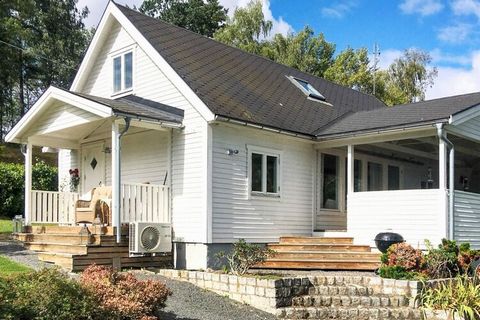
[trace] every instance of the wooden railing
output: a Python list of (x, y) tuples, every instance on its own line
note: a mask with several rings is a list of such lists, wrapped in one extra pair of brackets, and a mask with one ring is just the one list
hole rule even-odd
[(161, 222), (170, 223), (170, 207), (169, 198), (170, 188), (166, 186), (147, 184), (122, 184), (121, 191), (121, 219), (122, 223), (135, 222), (133, 221), (152, 222)]
[(31, 222), (36, 223), (49, 223), (70, 224), (74, 224), (75, 204), (78, 199), (79, 195), (78, 193), (68, 192), (44, 191), (36, 190), (32, 190), (31, 195)]

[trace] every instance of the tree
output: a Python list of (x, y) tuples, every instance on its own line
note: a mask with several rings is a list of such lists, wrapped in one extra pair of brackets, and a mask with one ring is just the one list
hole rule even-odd
[(272, 41), (268, 42), (267, 49), (264, 50), (264, 54), (271, 59), (277, 62), (317, 76), (323, 76), (325, 72), (333, 62), (333, 57), (335, 50), (335, 44), (326, 41), (322, 33), (316, 36), (311, 28), (307, 26), (303, 30), (296, 34), (290, 32), (286, 37), (281, 34), (276, 34)]
[(351, 48), (348, 48), (338, 54), (334, 61), (326, 71), (324, 77), (331, 81), (360, 91), (366, 93), (373, 93), (373, 69), (370, 65), (370, 62), (368, 56), (368, 51), (366, 48), (362, 48), (355, 50)]
[(3, 135), (28, 109), (39, 96), (48, 86), (53, 85), (65, 88), (70, 84), (92, 34), (84, 27), (83, 20), (88, 14), (87, 7), (80, 11), (76, 8), (77, 0), (26, 0), (22, 1), (10, 0), (3, 0), (0, 5), (0, 53), (3, 59), (0, 63), (0, 130)]
[(145, 0), (140, 7), (139, 11), (150, 16), (176, 25), (206, 36), (212, 37), (216, 30), (218, 30), (226, 20), (228, 10), (219, 4), (218, 0), (206, 0), (208, 1), (199, 0)]
[(251, 53), (262, 54), (262, 51), (267, 43), (264, 39), (269, 35), (272, 28), (272, 21), (266, 20), (262, 11), (262, 4), (260, 0), (250, 1), (246, 8), (238, 8), (236, 9), (232, 18), (227, 18), (226, 24), (214, 34), (214, 39), (229, 45), (231, 45)]
[(395, 104), (410, 103), (418, 101), (423, 101), (425, 98), (425, 93), (426, 89), (432, 86), (435, 78), (438, 74), (437, 68), (427, 68), (427, 66), (431, 61), (430, 55), (426, 52), (416, 49), (409, 49), (404, 51), (403, 55), (392, 63), (388, 69), (388, 76), (386, 80), (386, 92), (393, 98), (391, 102)]

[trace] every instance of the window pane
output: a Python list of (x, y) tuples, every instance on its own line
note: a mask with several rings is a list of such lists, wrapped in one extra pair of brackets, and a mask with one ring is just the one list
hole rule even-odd
[(331, 209), (338, 209), (338, 172), (339, 174), (338, 165), (338, 157), (336, 156), (324, 154), (323, 157), (323, 184), (322, 193), (322, 208)]
[(121, 57), (116, 57), (118, 58), (114, 58), (113, 63), (113, 86), (114, 92), (120, 91), (121, 89)]
[(252, 153), (252, 169), (251, 167), (252, 173), (252, 178), (251, 176), (252, 182), (252, 191), (257, 191), (262, 192), (262, 160), (263, 156), (261, 154), (253, 153)]
[(368, 162), (368, 191), (378, 191), (383, 190), (383, 169), (381, 164), (370, 162)]
[(399, 190), (400, 188), (400, 172), (399, 167), (395, 166), (390, 166), (389, 164), (388, 169), (388, 190)]
[(277, 157), (273, 156), (267, 156), (267, 192), (272, 193), (276, 193), (278, 192), (277, 185), (277, 170), (278, 170), (277, 166), (278, 160), (277, 162)]
[(362, 189), (362, 168), (362, 164), (361, 160), (354, 160), (354, 191), (357, 192), (361, 191)]
[(131, 52), (130, 52), (124, 55), (124, 89), (127, 89), (132, 87), (132, 57), (133, 57)]

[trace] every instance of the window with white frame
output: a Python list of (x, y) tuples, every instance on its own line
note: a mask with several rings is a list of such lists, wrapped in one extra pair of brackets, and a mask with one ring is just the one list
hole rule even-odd
[(249, 157), (249, 166), (250, 188), (252, 195), (267, 195), (280, 196), (280, 154), (278, 151), (263, 149), (265, 148), (254, 148), (250, 147), (248, 155)]
[(133, 51), (129, 51), (118, 55), (113, 56), (113, 92), (114, 94), (123, 92), (132, 89), (133, 85)]

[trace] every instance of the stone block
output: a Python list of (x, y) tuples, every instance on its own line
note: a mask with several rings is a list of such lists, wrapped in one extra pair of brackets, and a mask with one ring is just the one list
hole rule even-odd
[(340, 297), (341, 301), (341, 305), (344, 306), (350, 306), (351, 304), (351, 300), (349, 296), (342, 296)]
[(293, 281), (293, 285), (296, 286), (301, 286), (302, 280), (301, 278), (294, 278)]
[(302, 278), (301, 281), (301, 285), (307, 287), (308, 287), (312, 284), (311, 283), (309, 278)]
[(232, 293), (237, 293), (239, 292), (239, 288), (238, 284), (231, 284), (227, 285), (229, 286), (229, 292)]
[(271, 298), (275, 298), (277, 295), (277, 290), (274, 288), (265, 288), (265, 296)]
[(267, 280), (267, 287), (271, 287), (278, 288), (285, 286), (284, 285), (283, 279), (271, 279)]
[(330, 286), (336, 285), (335, 284), (335, 277), (331, 276), (324, 277), (326, 278), (326, 284)]
[(207, 271), (204, 275), (204, 280), (209, 281), (213, 280), (212, 279), (212, 274), (208, 272)]
[(359, 296), (353, 296), (349, 297), (351, 298), (351, 305), (353, 306), (357, 306), (361, 304), (361, 301)]
[(250, 286), (256, 286), (257, 279), (252, 277), (248, 277), (250, 278), (247, 278), (247, 280), (246, 284)]
[(196, 279), (196, 276), (197, 272), (193, 271), (189, 271), (188, 274), (188, 278), (191, 279)]
[(227, 283), (220, 282), (220, 290), (225, 292), (229, 292), (229, 284)]
[(230, 275), (229, 274), (228, 279), (229, 284), (234, 284), (234, 285), (238, 284), (238, 277), (234, 275)]
[(188, 271), (184, 270), (181, 270), (180, 273), (180, 277), (183, 279), (188, 279)]
[(379, 297), (377, 296), (372, 296), (371, 299), (371, 305), (374, 307), (379, 307), (381, 306), (381, 302)]
[(259, 286), (255, 287), (255, 294), (260, 297), (264, 297), (265, 295), (265, 287), (262, 287)]
[(248, 286), (240, 284), (238, 287), (238, 292), (241, 294), (245, 294), (247, 293), (246, 288)]
[(238, 279), (239, 284), (244, 285), (248, 284), (247, 283), (247, 278), (243, 276), (239, 276)]
[(265, 279), (257, 279), (256, 284), (257, 286), (266, 287), (268, 286), (268, 281)]
[(387, 297), (382, 297), (380, 298), (381, 306), (384, 307), (388, 307), (390, 304), (390, 299)]
[(256, 286), (248, 285), (246, 287), (246, 294), (251, 295), (255, 295), (256, 290)]
[(213, 282), (220, 282), (220, 274), (216, 273), (213, 273), (211, 279)]
[(229, 275), (222, 274), (221, 276), (220, 274), (220, 282), (225, 283), (223, 284), (228, 284), (229, 282)]

